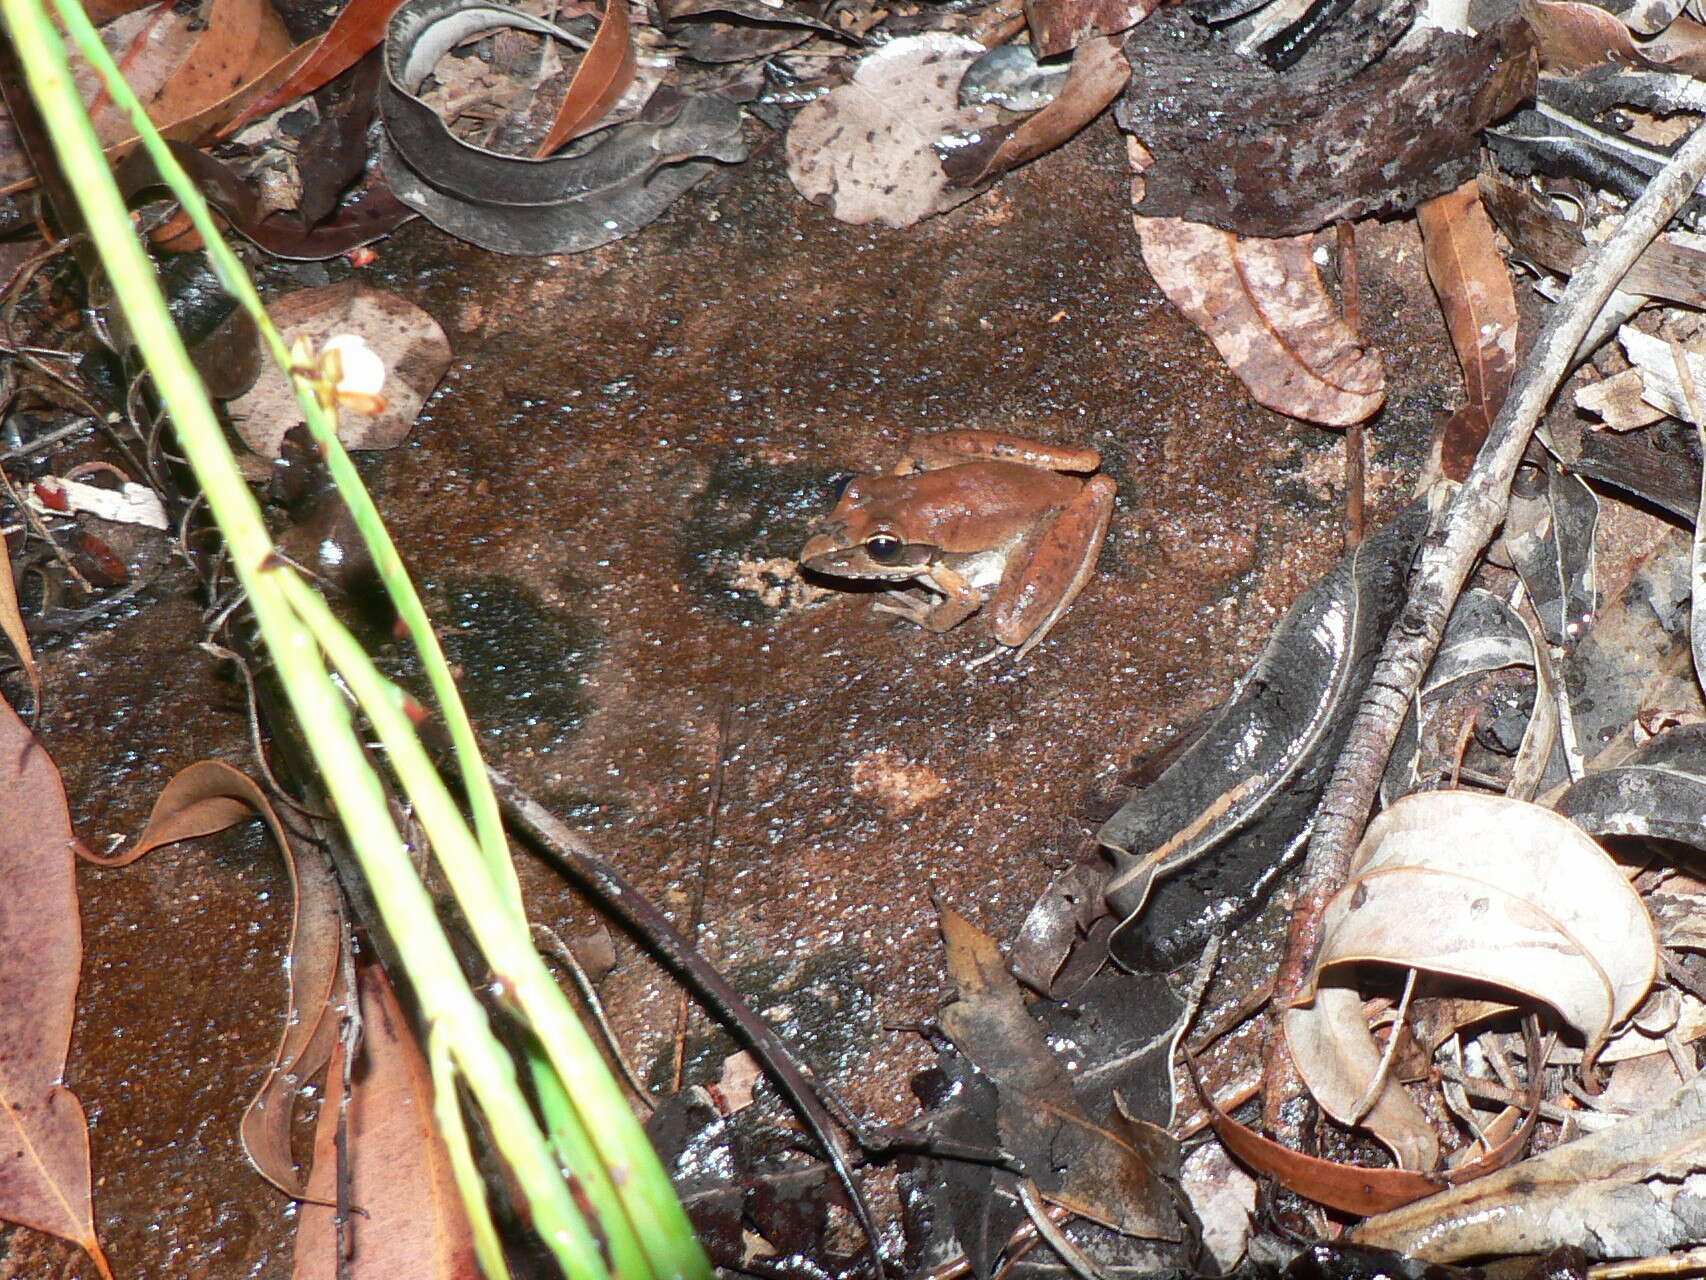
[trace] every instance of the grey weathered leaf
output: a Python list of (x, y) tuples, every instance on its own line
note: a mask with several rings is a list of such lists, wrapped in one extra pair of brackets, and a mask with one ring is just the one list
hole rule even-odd
[(1560, 1245), (1578, 1246), (1595, 1258), (1658, 1256), (1699, 1239), (1706, 1212), (1706, 1116), (1706, 1075), (1701, 1073), (1652, 1110), (1488, 1176), (1417, 1203), (1369, 1218), (1351, 1232), (1351, 1239), (1432, 1263), (1511, 1253), (1543, 1254)]
[(1706, 754), (1706, 723), (1677, 726), (1643, 744), (1621, 765), (1588, 773), (1560, 796), (1556, 809), (1592, 835), (1631, 835), (1668, 839), (1706, 851)]

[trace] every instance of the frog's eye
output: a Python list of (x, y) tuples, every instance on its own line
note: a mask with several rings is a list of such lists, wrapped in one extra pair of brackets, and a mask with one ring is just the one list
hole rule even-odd
[(880, 564), (891, 564), (900, 558), (904, 545), (902, 540), (889, 533), (878, 533), (865, 540), (864, 546), (871, 559)]

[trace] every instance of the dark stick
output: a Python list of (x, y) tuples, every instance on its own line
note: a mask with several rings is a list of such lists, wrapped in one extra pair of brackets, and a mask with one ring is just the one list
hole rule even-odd
[[(1299, 893), (1276, 986), (1276, 1008), (1285, 1009), (1299, 998), (1320, 942), (1321, 917), (1327, 903), (1347, 879), (1351, 857), (1372, 807), (1378, 783), (1411, 699), (1440, 642), (1448, 616), (1478, 556), (1505, 517), (1510, 485), (1533, 431), (1571, 367), (1574, 352), (1611, 295), (1642, 252), (1697, 190), (1706, 172), (1706, 126), (1698, 126), (1627, 213), (1590, 262), (1575, 273), (1547, 320), (1472, 468), (1425, 543), (1406, 607), (1391, 631), (1318, 811), (1299, 885)], [(1287, 1102), (1303, 1093), (1278, 1031), (1269, 1040), (1266, 1118), (1277, 1129)]]
[(488, 766), (487, 772), (494, 791), (507, 816), (602, 902), (617, 918), (647, 942), (731, 1031), (748, 1045), (819, 1144), (848, 1195), (853, 1212), (871, 1243), (873, 1275), (884, 1275), (881, 1238), (857, 1180), (853, 1176), (837, 1132), (837, 1121), (858, 1137), (862, 1128), (845, 1108), (834, 1118), (823, 1100), (829, 1091), (812, 1079), (792, 1049), (643, 893), (552, 813), (503, 774)]

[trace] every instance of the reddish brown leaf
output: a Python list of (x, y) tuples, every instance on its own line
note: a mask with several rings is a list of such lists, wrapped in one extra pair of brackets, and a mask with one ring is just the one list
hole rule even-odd
[(81, 1103), (62, 1083), (72, 1027), (82, 951), (73, 852), (76, 846), (60, 775), (49, 755), (8, 704), (0, 701), (0, 803), (6, 816), (0, 838), (0, 1094), (0, 1217), (71, 1240), (87, 1250), (104, 1280), (112, 1276), (93, 1228), (88, 1130)]
[[(155, 22), (149, 13), (127, 15), (125, 23), (149, 24), (147, 32), (129, 42), (155, 45), (143, 59), (140, 52), (126, 59), (128, 77), (160, 131), (170, 138), (197, 140), (226, 121), (248, 101), (287, 75), (313, 49), (313, 42), (291, 50), (283, 24), (266, 0), (215, 0), (204, 17), (189, 9)], [(109, 155), (119, 155), (133, 146), (136, 137), (127, 117), (106, 101), (93, 73), (77, 61), (79, 84), (91, 104), (98, 135)], [(11, 123), (0, 111), (0, 195), (26, 188), (35, 181), (17, 148), (10, 143)], [(152, 68), (144, 75), (132, 73), (141, 66)]]
[(298, 98), (315, 91), (352, 66), (383, 40), (390, 18), (402, 0), (352, 0), (315, 45), (312, 52), (271, 91), (255, 99), (220, 131), (219, 137), (228, 137), (252, 120), (267, 115)]
[(327, 1060), (336, 1024), (334, 996), (342, 942), (340, 899), (334, 875), (321, 854), (299, 858), (269, 800), (259, 786), (240, 771), (220, 761), (207, 760), (192, 764), (173, 777), (156, 801), (145, 830), (131, 849), (109, 858), (84, 853), (89, 860), (108, 866), (123, 866), (164, 845), (220, 831), (257, 815), (266, 822), (285, 861), (292, 883), (295, 906), (287, 964), (288, 1006), (285, 1027), (269, 1070), (243, 1117), (239, 1131), (247, 1156), (260, 1174), (292, 1197), (301, 1198), (303, 1190), (290, 1150), (291, 1105), (306, 1082)]
[(636, 67), (626, 0), (606, 0), (605, 11), (593, 41), (576, 69), (551, 127), (535, 154), (537, 159), (547, 157), (564, 144), (585, 132), (605, 116), (634, 80)]
[(1706, 29), (1684, 17), (1678, 17), (1665, 32), (1637, 46), (1628, 28), (1616, 16), (1594, 5), (1563, 0), (1540, 0), (1525, 7), (1524, 13), (1534, 33), (1543, 69), (1561, 73), (1586, 71), (1612, 63), (1648, 67), (1697, 76), (1706, 74)]
[(1224, 1145), (1251, 1169), (1320, 1204), (1349, 1213), (1365, 1216), (1397, 1208), (1438, 1192), (1445, 1184), (1428, 1175), (1394, 1168), (1376, 1169), (1339, 1163), (1299, 1153), (1253, 1131), (1217, 1109), (1210, 1098), (1209, 1105), (1214, 1109), (1211, 1124)]
[[(1514, 292), (1476, 181), (1470, 180), (1453, 191), (1417, 206), (1427, 269), (1442, 308), (1464, 377), (1468, 412), (1454, 415), (1454, 422), (1480, 427), (1481, 437), (1503, 403), (1514, 375), (1518, 318)], [(1458, 432), (1441, 454), (1446, 476), (1461, 481), (1467, 473), (1464, 454), (1471, 464), (1480, 444), (1473, 430)]]
[(1031, 45), (1037, 57), (1044, 58), (1067, 52), (1095, 36), (1112, 36), (1123, 32), (1144, 19), (1157, 7), (1159, 0), (1026, 0), (1024, 8), (1031, 35)]
[(376, 965), (359, 972), (362, 1033), (353, 1094), (346, 1109), (349, 1170), (348, 1203), (360, 1211), (348, 1216), (352, 1250), (345, 1271), (338, 1268), (336, 1142), (343, 1091), (343, 1051), (340, 1044), (328, 1071), (328, 1083), (316, 1130), (313, 1170), (296, 1237), (293, 1280), (476, 1280), (479, 1274), (468, 1226), (431, 1113), (432, 1088), (428, 1067), (387, 979)]
[(1019, 122), (983, 130), (979, 142), (948, 153), (941, 166), (954, 186), (975, 187), (998, 174), (1023, 164), (1076, 135), (1120, 95), (1131, 73), (1115, 39), (1104, 37), (1088, 40), (1078, 46), (1066, 82), (1052, 103)]
[(1339, 316), (1312, 260), (1312, 236), (1274, 240), (1241, 238), (1213, 227), (1173, 219), (1135, 217), (1146, 267), (1172, 303), (1209, 336), (1236, 376), (1260, 403), (1291, 416), (1329, 426), (1344, 426), (1369, 418), (1384, 402), (1384, 372), (1380, 353), (1364, 345)]

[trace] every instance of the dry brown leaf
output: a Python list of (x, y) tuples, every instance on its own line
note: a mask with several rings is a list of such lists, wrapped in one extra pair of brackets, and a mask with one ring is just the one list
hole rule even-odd
[(1441, 1190), (1443, 1180), (1412, 1170), (1371, 1168), (1334, 1162), (1296, 1152), (1235, 1121), (1221, 1109), (1198, 1079), (1198, 1089), (1210, 1111), (1212, 1127), (1224, 1146), (1253, 1170), (1320, 1204), (1349, 1213), (1367, 1215), (1401, 1207)]
[(93, 1227), (88, 1130), (82, 1105), (62, 1082), (71, 1035), (82, 953), (74, 863), (75, 839), (59, 772), (47, 752), (6, 702), (0, 701), (0, 808), (6, 816), (0, 827), (0, 1118), (0, 1218), (65, 1238), (86, 1249), (104, 1280), (113, 1280)]
[(1038, 58), (1052, 57), (1072, 50), (1094, 37), (1118, 35), (1144, 19), (1157, 7), (1159, 0), (1026, 0), (1024, 7), (1033, 50)]
[(568, 141), (583, 134), (601, 121), (634, 81), (637, 69), (626, 0), (606, 0), (606, 8), (592, 43), (577, 66), (552, 125), (536, 151), (536, 159), (548, 156)]
[(1458, 415), (1453, 421), (1479, 426), (1443, 443), (1442, 464), (1448, 479), (1463, 480), (1508, 392), (1515, 368), (1518, 312), (1509, 273), (1497, 246), (1493, 225), (1481, 202), (1478, 184), (1472, 179), (1453, 191), (1417, 206), (1428, 274), (1438, 296), (1463, 374), (1470, 415)]
[(1125, 87), (1131, 72), (1115, 38), (1102, 37), (1084, 41), (1077, 49), (1065, 83), (1057, 97), (1045, 107), (1015, 124), (986, 129), (978, 142), (951, 152), (941, 164), (954, 186), (973, 187), (1030, 160), (1076, 135), (1109, 105)]
[(1170, 300), (1211, 339), (1227, 363), (1259, 403), (1291, 416), (1329, 426), (1345, 426), (1366, 420), (1381, 407), (1385, 393), (1383, 365), (1379, 352), (1364, 345), (1338, 314), (1313, 261), (1310, 235), (1274, 240), (1239, 238), (1216, 228), (1168, 218), (1135, 218), (1146, 268)]
[(980, 43), (965, 37), (940, 32), (896, 39), (863, 58), (851, 81), (806, 106), (793, 118), (786, 144), (789, 177), (804, 197), (827, 205), (836, 219), (856, 225), (875, 221), (900, 228), (963, 203), (973, 192), (949, 186), (935, 147), (946, 139), (968, 137), (997, 123), (996, 111), (984, 106), (961, 107), (958, 98), (958, 84), (968, 66), (986, 51)]
[[(450, 363), (449, 343), (439, 325), (424, 311), (399, 296), (353, 281), (292, 292), (270, 304), (268, 310), (288, 346), (305, 337), (318, 349), (335, 334), (358, 334), (385, 365), (384, 408), (372, 415), (347, 408), (340, 413), (339, 438), (350, 449), (387, 449), (400, 444)], [(304, 420), (296, 396), (283, 372), (269, 363), (252, 389), (228, 406), (233, 425), (248, 446), (263, 457), (277, 457), (286, 433)]]
[[(168, 3), (129, 13), (102, 29), (102, 38), (152, 119), (169, 137), (194, 137), (224, 121), (263, 86), (264, 79), (294, 51), (280, 17), (266, 0), (211, 0), (203, 7), (178, 9)], [(112, 156), (127, 150), (137, 138), (126, 115), (111, 102), (94, 71), (73, 54), (74, 75), (104, 149)], [(33, 184), (33, 175), (4, 114), (0, 112), (0, 189), (11, 191)]]
[(164, 845), (211, 834), (256, 816), (264, 819), (286, 864), (293, 890), (294, 912), (286, 965), (288, 993), (286, 1022), (271, 1065), (241, 1121), (240, 1135), (247, 1156), (261, 1175), (295, 1199), (305, 1194), (291, 1154), (292, 1107), (308, 1080), (326, 1062), (337, 1021), (334, 997), (343, 939), (340, 892), (327, 859), (317, 851), (299, 858), (265, 792), (242, 772), (220, 761), (206, 760), (188, 766), (173, 777), (155, 801), (147, 827), (130, 849), (111, 857), (84, 856), (104, 866), (123, 866)]
[[(328, 1070), (328, 1083), (316, 1130), (313, 1168), (295, 1242), (292, 1280), (479, 1280), (470, 1230), (431, 1114), (432, 1086), (428, 1067), (392, 988), (378, 966), (366, 966), (358, 974), (362, 1031), (353, 1093), (343, 1109), (343, 1050), (340, 1044)], [(337, 1235), (336, 1143), (341, 1109), (346, 1117), (349, 1170), (348, 1203), (358, 1210), (348, 1216), (351, 1252), (341, 1267)]]
[(9, 548), (4, 535), (0, 535), (0, 630), (12, 645), (30, 684), (36, 715), (40, 713), (42, 694), (41, 679), (22, 617), (9, 558)]
[(1706, 28), (1685, 18), (1679, 18), (1663, 33), (1637, 46), (1629, 29), (1616, 16), (1593, 4), (1559, 0), (1538, 0), (1525, 6), (1524, 12), (1535, 38), (1543, 70), (1559, 73), (1588, 71), (1612, 63), (1641, 66), (1698, 76), (1706, 73)]
[(1282, 1025), (1294, 1062), (1320, 1107), (1340, 1123), (1365, 1127), (1392, 1151), (1401, 1170), (1431, 1171), (1439, 1164), (1440, 1144), (1426, 1115), (1389, 1071), (1371, 1106), (1359, 1111), (1382, 1065), (1382, 1051), (1370, 1034), (1364, 1017), (1362, 996), (1345, 987), (1321, 986), (1311, 1005), (1284, 1010)]

